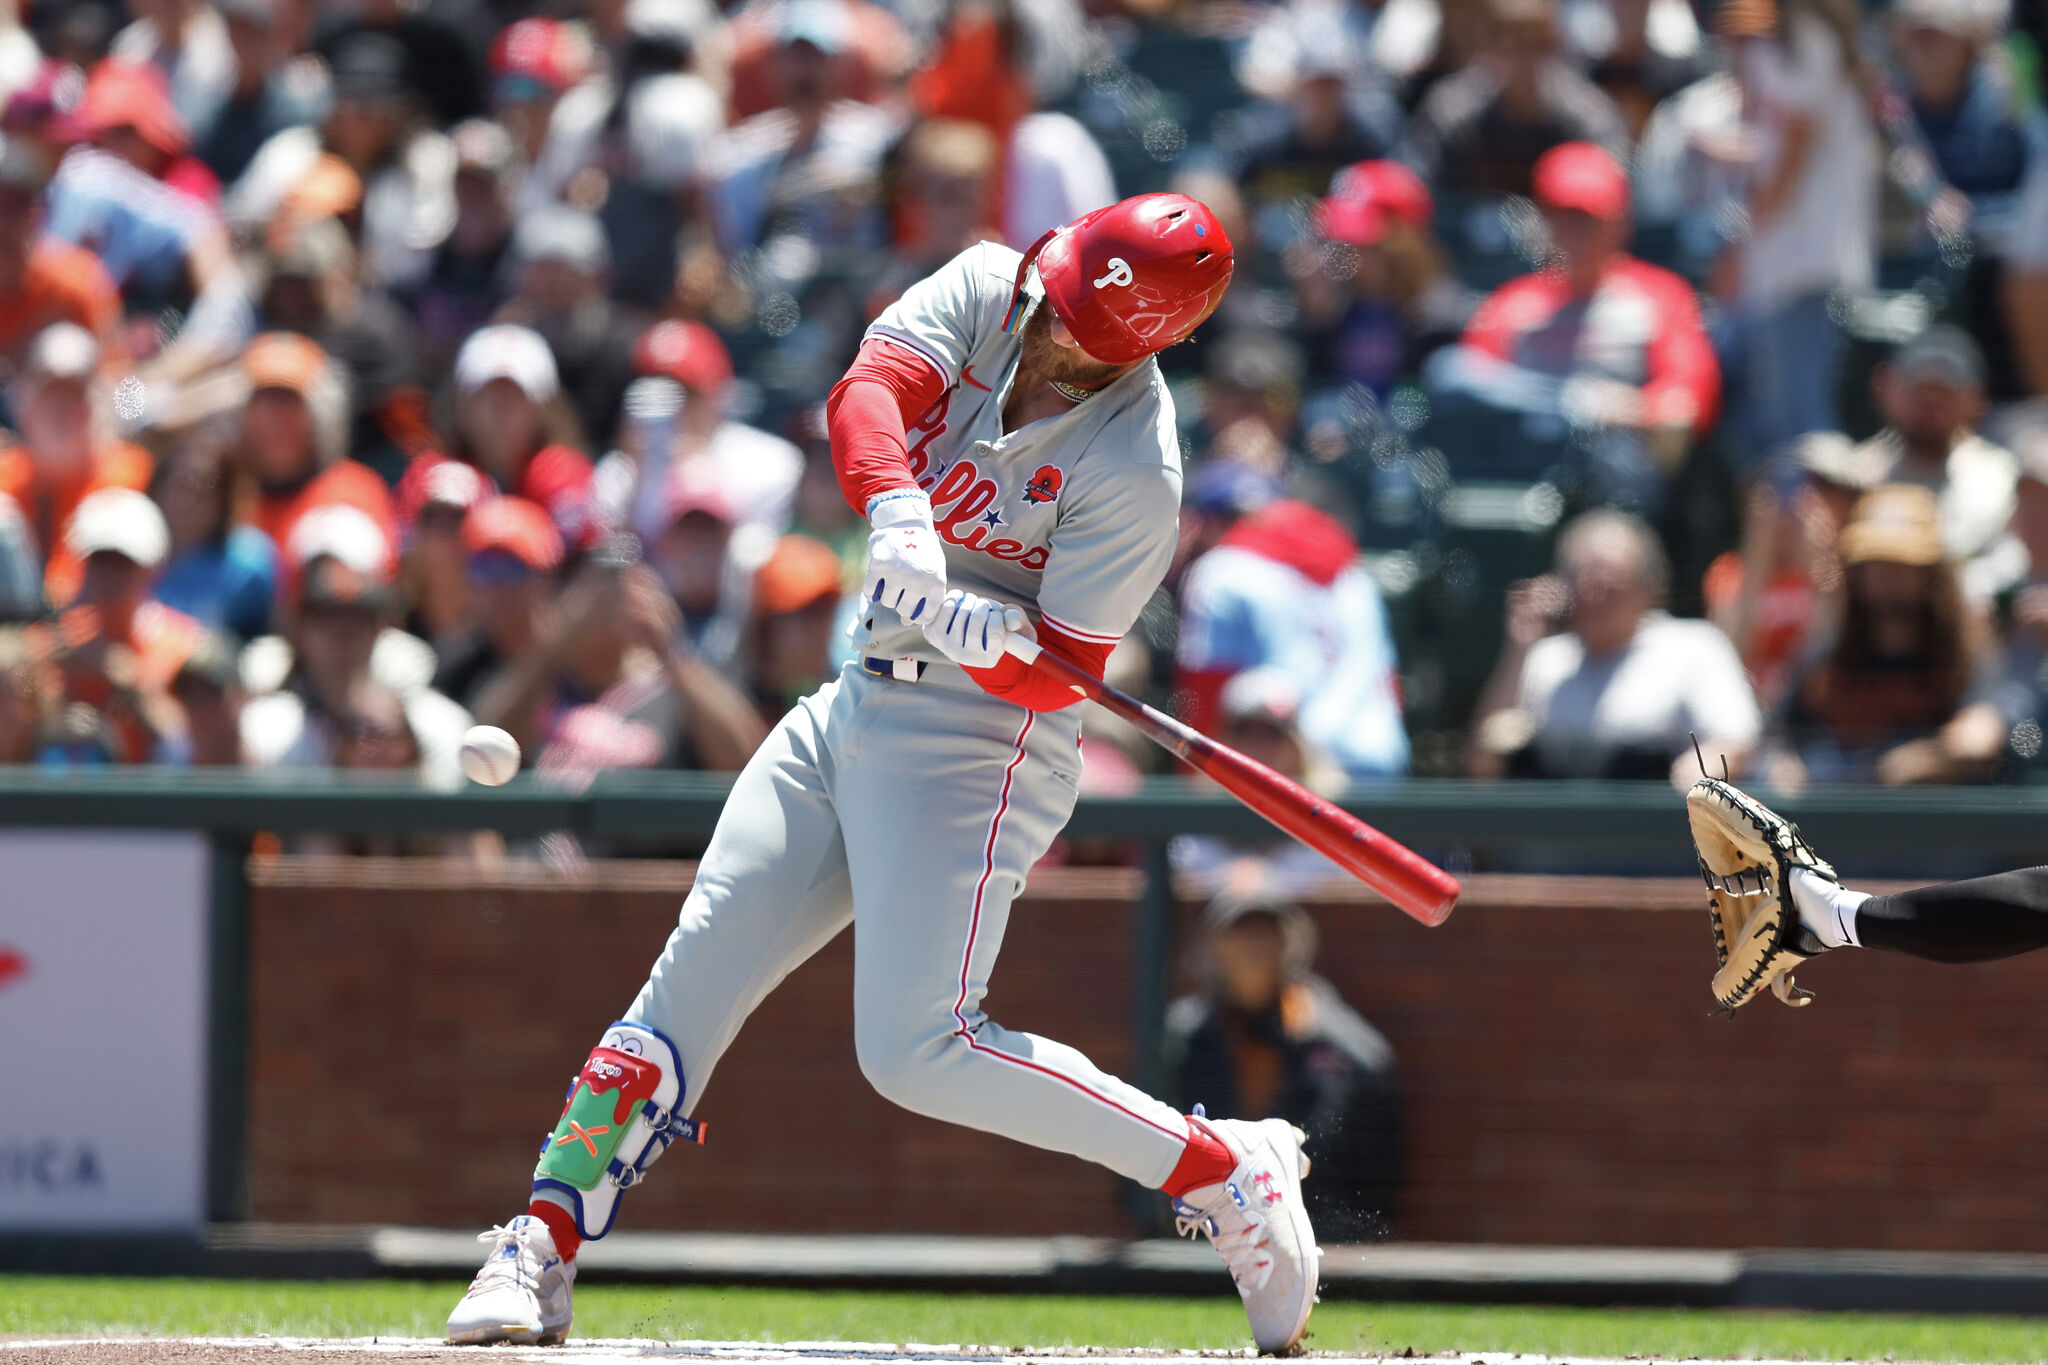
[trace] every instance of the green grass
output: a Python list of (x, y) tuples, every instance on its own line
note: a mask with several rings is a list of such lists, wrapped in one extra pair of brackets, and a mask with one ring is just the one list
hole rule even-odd
[[(1318, 1308), (1311, 1345), (1318, 1349), (1363, 1352), (1499, 1351), (1559, 1355), (1788, 1358), (1978, 1362), (2048, 1360), (2048, 1322), (2012, 1318), (1485, 1307), (1333, 1302)], [(1098, 1298), (699, 1288), (654, 1288), (592, 1285), (577, 1292), (577, 1336), (589, 1337), (808, 1340), (1233, 1349), (1246, 1344), (1243, 1319), (1233, 1299)], [(0, 1334), (166, 1334), (336, 1336), (437, 1336), (461, 1285), (394, 1281), (289, 1282), (0, 1276)]]

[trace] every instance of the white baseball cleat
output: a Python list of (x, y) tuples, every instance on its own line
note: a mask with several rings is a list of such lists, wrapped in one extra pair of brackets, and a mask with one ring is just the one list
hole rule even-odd
[(1199, 1119), (1238, 1156), (1238, 1164), (1224, 1183), (1198, 1188), (1173, 1202), (1182, 1235), (1206, 1234), (1221, 1254), (1243, 1298), (1256, 1344), (1263, 1354), (1289, 1353), (1303, 1337), (1316, 1297), (1320, 1254), (1301, 1196), (1301, 1180), (1309, 1170), (1302, 1131), (1281, 1118), (1258, 1122)]
[(489, 1256), (447, 1322), (447, 1341), (451, 1344), (498, 1344), (552, 1345), (565, 1340), (573, 1318), (572, 1295), (575, 1266), (558, 1255), (547, 1225), (531, 1215), (521, 1215), (477, 1238), (491, 1245)]

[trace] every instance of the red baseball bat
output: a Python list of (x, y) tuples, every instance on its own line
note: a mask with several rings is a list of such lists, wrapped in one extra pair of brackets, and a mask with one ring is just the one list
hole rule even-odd
[(1439, 925), (1450, 915), (1462, 888), (1456, 879), (1404, 846), (1287, 777), (1138, 700), (1021, 636), (1012, 636), (1007, 651), (1028, 664), (1036, 662), (1081, 694), (1135, 724), (1145, 735), (1221, 785), (1241, 802), (1289, 835), (1325, 855), (1424, 925)]

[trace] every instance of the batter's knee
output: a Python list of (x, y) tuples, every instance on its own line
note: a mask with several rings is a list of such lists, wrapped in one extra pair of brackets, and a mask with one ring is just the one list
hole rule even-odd
[(855, 1043), (857, 1060), (863, 1075), (878, 1094), (897, 1106), (935, 1117), (945, 1110), (947, 1089), (944, 1077), (950, 1053), (969, 1046), (950, 1014), (940, 1017), (928, 1012), (884, 1006), (870, 1009), (856, 1008)]

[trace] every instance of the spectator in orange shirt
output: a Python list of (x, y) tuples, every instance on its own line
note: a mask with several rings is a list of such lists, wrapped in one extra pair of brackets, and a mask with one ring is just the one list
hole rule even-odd
[(256, 338), (241, 357), (251, 391), (244, 413), (239, 452), (258, 488), (254, 522), (278, 546), (288, 545), (294, 525), (311, 509), (330, 504), (353, 505), (368, 514), (385, 534), (388, 544), (395, 544), (392, 501), (384, 480), (366, 466), (345, 457), (349, 413), (345, 382), (320, 345), (297, 333), (271, 332)]
[(1679, 275), (1630, 257), (1623, 249), (1631, 230), (1629, 182), (1614, 155), (1589, 142), (1556, 146), (1537, 159), (1531, 179), (1551, 236), (1553, 257), (1544, 270), (1508, 281), (1482, 303), (1464, 337), (1464, 348), (1512, 368), (1480, 364), (1466, 384), (1483, 398), (1510, 404), (1534, 402), (1591, 433), (1582, 493), (1591, 501), (1651, 515), (1662, 507), (1669, 483), (1694, 439), (1712, 423), (1720, 393), (1720, 373), (1691, 288)]
[(102, 350), (89, 332), (73, 323), (62, 322), (45, 329), (31, 346), (23, 372), (8, 391), (20, 442), (0, 451), (0, 491), (15, 502), (46, 555), (45, 589), (53, 603), (67, 604), (78, 589), (79, 562), (64, 545), (64, 528), (85, 495), (102, 488), (146, 489), (154, 463), (142, 448), (106, 435), (109, 423), (99, 407), (94, 383)]
[(11, 139), (0, 153), (0, 361), (18, 367), (32, 339), (56, 322), (70, 322), (86, 329), (100, 342), (103, 356), (112, 355), (121, 313), (121, 301), (113, 279), (93, 253), (39, 231), (40, 194), (47, 172), (31, 150)]
[(116, 762), (135, 763), (150, 760), (160, 738), (179, 729), (168, 687), (205, 634), (198, 622), (151, 597), (153, 581), (169, 550), (169, 531), (161, 513), (145, 493), (119, 487), (98, 489), (81, 501), (65, 532), (65, 548), (83, 566), (76, 602), (56, 616), (49, 654), (60, 676), (65, 704), (87, 706), (102, 714)]

